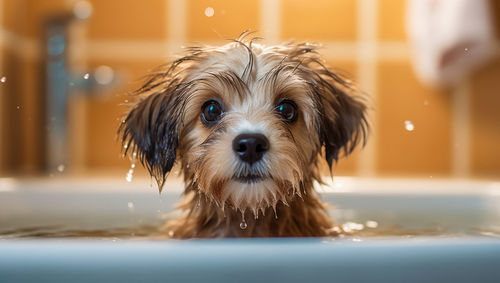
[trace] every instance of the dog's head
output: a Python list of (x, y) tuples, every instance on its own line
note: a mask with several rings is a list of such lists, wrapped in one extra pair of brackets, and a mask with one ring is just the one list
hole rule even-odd
[(366, 106), (354, 95), (355, 91), (348, 82), (325, 68), (316, 50), (316, 46), (308, 44), (291, 44), (267, 47), (250, 42), (238, 40), (221, 47), (190, 48), (186, 56), (154, 74), (139, 91), (145, 97), (132, 108), (121, 127), (123, 142), (139, 159), (157, 181), (160, 189), (176, 160), (180, 159), (188, 189), (203, 195), (222, 207), (226, 205), (244, 211), (248, 209), (256, 212), (275, 205), (279, 201), (286, 203), (296, 195), (300, 196), (305, 185), (318, 178), (318, 159), (322, 154), (330, 167), (338, 158), (340, 153), (349, 154), (359, 142), (364, 140), (367, 128), (365, 116)]

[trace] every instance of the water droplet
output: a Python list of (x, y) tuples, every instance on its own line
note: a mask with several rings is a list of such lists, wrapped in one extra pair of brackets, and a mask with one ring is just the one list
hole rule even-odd
[(201, 203), (201, 199), (199, 198), (197, 203), (197, 207), (200, 207)]
[(466, 52), (470, 49), (467, 48), (464, 48), (464, 49)]
[(409, 120), (405, 120), (404, 123), (405, 124), (405, 128), (406, 130), (411, 132), (412, 131), (414, 130), (414, 124)]
[(126, 103), (130, 102), (128, 100), (124, 100), (125, 104)]
[(4, 75), (2, 78), (1, 76), (0, 82), (5, 83), (6, 82), (6, 78)]
[(128, 201), (127, 206), (130, 212), (133, 212), (135, 208), (134, 204), (132, 203), (134, 202), (129, 202)]
[(367, 222), (366, 220), (365, 226), (369, 228), (377, 228), (378, 226), (378, 222), (372, 220), (368, 220)]
[(127, 149), (128, 147), (127, 143), (126, 145), (125, 143), (124, 148)]
[(20, 106), (19, 105), (15, 108), (20, 109)]
[(205, 10), (205, 14), (207, 17), (211, 17), (214, 16), (215, 11), (214, 10), (212, 7), (207, 7)]
[(240, 224), (240, 228), (243, 230), (247, 228), (248, 225), (247, 224), (245, 221), (242, 221)]
[(63, 172), (65, 169), (65, 165), (63, 164), (61, 164), (57, 166), (57, 171), (59, 172)]
[(247, 228), (247, 224), (245, 220), (244, 213), (243, 211), (241, 212), (242, 216), (242, 222), (240, 224), (240, 228), (243, 230)]
[(169, 231), (168, 234), (169, 237), (173, 237), (174, 236), (174, 232), (173, 231)]
[(85, 73), (87, 74), (84, 74), (83, 78), (86, 80), (89, 79), (89, 75), (90, 77), (89, 73)]
[(133, 169), (129, 169), (128, 173), (127, 171), (126, 180), (128, 182), (132, 182), (133, 176), (134, 169), (133, 171)]

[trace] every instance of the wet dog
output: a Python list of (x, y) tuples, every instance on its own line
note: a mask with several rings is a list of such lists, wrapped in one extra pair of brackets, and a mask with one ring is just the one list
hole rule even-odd
[(244, 36), (221, 47), (190, 47), (185, 56), (153, 73), (138, 91), (142, 98), (130, 109), (120, 129), (125, 154), (134, 154), (156, 180), (161, 191), (168, 174), (176, 162), (180, 165), (185, 183), (185, 190), (180, 209), (185, 212), (180, 218), (167, 222), (165, 227), (171, 236), (178, 238), (241, 237), (322, 236), (334, 234), (336, 230), (327, 213), (326, 207), (313, 187), (314, 182), (321, 182), (320, 167), (326, 161), (330, 169), (342, 154), (348, 154), (360, 143), (364, 143), (368, 127), (366, 117), (366, 105), (349, 81), (327, 69), (317, 51), (318, 47), (309, 43), (263, 46)]

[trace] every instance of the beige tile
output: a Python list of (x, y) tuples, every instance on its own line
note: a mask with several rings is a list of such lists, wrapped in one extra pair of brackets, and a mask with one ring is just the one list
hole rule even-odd
[[(377, 119), (378, 136), (376, 157), (377, 161), (377, 173), (384, 175), (449, 175), (451, 168), (451, 134), (452, 126), (451, 116), (452, 106), (450, 92), (430, 89), (423, 86), (417, 81), (409, 63), (405, 62), (380, 62), (377, 69), (378, 75), (377, 95), (378, 103), (375, 107)], [(414, 125), (414, 131), (407, 131), (404, 126), (407, 119)]]
[(300, 0), (286, 0), (281, 2), (282, 21), (281, 22), (281, 37), (286, 40), (293, 38), (299, 40), (355, 40), (357, 31), (357, 1), (347, 0), (327, 0), (309, 1), (305, 2)]

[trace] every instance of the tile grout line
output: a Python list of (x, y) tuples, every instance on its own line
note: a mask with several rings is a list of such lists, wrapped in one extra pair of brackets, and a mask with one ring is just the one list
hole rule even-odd
[[(68, 145), (68, 159), (65, 161), (71, 164), (65, 164), (71, 172), (76, 172), (87, 171), (87, 153), (86, 142), (90, 133), (88, 128), (87, 119), (88, 97), (84, 95), (75, 95), (69, 102), (68, 107), (72, 107), (68, 113), (68, 135), (67, 139)], [(72, 72), (79, 72), (83, 73), (89, 71), (88, 66), (90, 55), (88, 48), (89, 44), (88, 35), (88, 29), (86, 23), (70, 24), (68, 35), (72, 45), (68, 48), (69, 56), (72, 60), (69, 64), (72, 68)], [(72, 4), (72, 0), (66, 0), (68, 5)]]
[[(359, 45), (357, 51), (357, 65), (358, 81), (360, 89), (370, 97), (369, 103), (369, 107), (374, 107), (377, 101), (376, 84), (376, 73), (377, 51), (376, 37), (377, 23), (377, 2), (374, 0), (358, 0), (357, 18), (358, 28), (358, 39)], [(375, 175), (376, 167), (377, 131), (378, 130), (375, 112), (374, 109), (367, 114), (370, 125), (370, 134), (365, 148), (360, 151), (358, 162), (357, 175), (364, 176), (371, 176)]]
[(258, 33), (263, 37), (265, 42), (270, 45), (273, 44), (277, 44), (280, 39), (280, 32), (281, 24), (280, 26), (281, 18), (281, 0), (260, 0), (259, 3), (260, 7), (259, 8), (260, 13), (259, 15), (260, 25)]
[(470, 173), (470, 124), (471, 115), (470, 106), (470, 98), (471, 86), (470, 77), (462, 81), (453, 89), (452, 98), (453, 99), (452, 106), (452, 129), (451, 160), (452, 162), (451, 166), (452, 174), (455, 177), (469, 177)]
[[(160, 58), (174, 54), (183, 51), (181, 47), (185, 42), (185, 35), (165, 40), (95, 40), (86, 40), (86, 56), (91, 59), (126, 59), (131, 61), (136, 60), (151, 60)], [(27, 37), (20, 36), (12, 33), (0, 27), (0, 36), (2, 39), (0, 45), (12, 50), (17, 53), (26, 55), (26, 59), (33, 60), (38, 59), (41, 55), (39, 54), (40, 44), (37, 40)], [(359, 56), (359, 50), (363, 45), (359, 44), (354, 41), (322, 41), (324, 47), (321, 54), (329, 58), (349, 60), (357, 60)], [(378, 53), (366, 54), (366, 60), (376, 56), (380, 59), (396, 61), (408, 60), (409, 56), (408, 49), (406, 43), (402, 41), (384, 41), (374, 45)], [(271, 43), (279, 43), (280, 38), (278, 28), (274, 28), (274, 31), (264, 31), (265, 41)], [(205, 41), (209, 45), (217, 45), (221, 42), (215, 41)]]
[(187, 36), (187, 6), (186, 1), (182, 0), (167, 0), (166, 11), (166, 16), (167, 34), (165, 38), (166, 52), (167, 57), (172, 57), (172, 55), (182, 52), (182, 45), (184, 45), (186, 41)]

